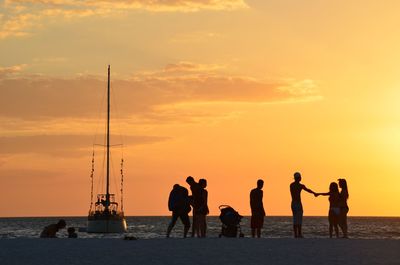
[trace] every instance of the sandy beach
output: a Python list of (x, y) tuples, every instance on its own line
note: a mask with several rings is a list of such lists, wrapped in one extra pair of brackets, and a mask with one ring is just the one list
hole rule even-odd
[(56, 264), (60, 265), (67, 264), (106, 264), (110, 265), (133, 264), (255, 264), (355, 264), (400, 264), (400, 240), (366, 240), (352, 239), (348, 240), (324, 239), (260, 239), (240, 238), (232, 239), (224, 238), (190, 239), (172, 238), (168, 239), (154, 239), (130, 241), (119, 239), (0, 239), (0, 260), (2, 265), (26, 264), (39, 265)]

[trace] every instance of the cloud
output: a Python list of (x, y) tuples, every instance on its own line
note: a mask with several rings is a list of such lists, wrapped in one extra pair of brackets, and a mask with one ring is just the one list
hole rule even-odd
[[(98, 144), (103, 144), (98, 141), (102, 139), (95, 140), (93, 136), (81, 135), (31, 135), (27, 136), (4, 136), (0, 137), (0, 155), (33, 154), (65, 156), (75, 156), (80, 154), (84, 155), (88, 155), (88, 149), (91, 149), (93, 143)], [(154, 143), (167, 140), (168, 138), (164, 137), (146, 136), (125, 136), (123, 139), (124, 146), (129, 146)], [(119, 144), (123, 142), (120, 137), (112, 135), (111, 138), (111, 142)]]
[(207, 42), (213, 39), (217, 39), (223, 37), (223, 35), (219, 33), (202, 31), (197, 31), (195, 32), (188, 33), (182, 34), (178, 34), (172, 37), (169, 41), (172, 43), (177, 43), (186, 44), (202, 42)]
[(248, 7), (244, 0), (88, 0), (84, 1), (80, 0), (6, 0), (3, 6), (4, 14), (0, 14), (0, 39), (11, 37), (19, 37), (29, 35), (33, 29), (40, 27), (45, 19), (55, 19), (59, 20), (60, 18), (69, 19), (93, 16), (118, 14), (132, 10), (142, 10), (150, 12), (198, 12), (204, 10), (210, 10), (217, 11), (243, 9)]
[(248, 7), (244, 0), (88, 0), (84, 1), (80, 0), (7, 0), (5, 5), (16, 5), (18, 6), (31, 4), (36, 6), (40, 5), (44, 7), (84, 8), (107, 9), (138, 9), (159, 12), (192, 12), (204, 10), (232, 10)]
[[(234, 76), (222, 73), (216, 70), (220, 66), (198, 64), (184, 62), (167, 65), (164, 69), (158, 71), (137, 73), (128, 79), (112, 78), (112, 87), (119, 114), (125, 117), (148, 115), (155, 112), (162, 107), (185, 103), (230, 102), (259, 102), (257, 103), (308, 100), (321, 98), (314, 80), (284, 80), (266, 81), (244, 76)], [(0, 100), (0, 113), (3, 118), (34, 120), (57, 118), (93, 118), (99, 115), (100, 102), (104, 99), (106, 84), (105, 76), (100, 77), (96, 76), (84, 75), (68, 78), (32, 75), (25, 75), (11, 76), (3, 75), (0, 79), (0, 89), (2, 96)]]
[(20, 64), (22, 65), (18, 65), (7, 67), (0, 67), (0, 78), (3, 78), (7, 76), (11, 76), (15, 74), (17, 74), (23, 71), (23, 69), (25, 69), (27, 65), (25, 64)]

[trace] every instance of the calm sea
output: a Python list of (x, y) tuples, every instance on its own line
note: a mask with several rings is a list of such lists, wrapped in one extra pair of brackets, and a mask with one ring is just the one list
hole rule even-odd
[[(349, 225), (349, 235), (351, 238), (374, 239), (400, 239), (400, 217), (349, 217), (348, 221)], [(0, 218), (0, 238), (37, 238), (44, 227), (49, 224), (57, 222), (59, 218), (53, 217), (31, 217), (29, 218)], [(128, 228), (129, 234), (141, 239), (165, 237), (165, 232), (171, 217), (127, 217)], [(263, 237), (272, 238), (285, 238), (292, 237), (292, 221), (291, 217), (266, 217), (263, 233)], [(328, 237), (328, 221), (326, 217), (304, 217), (303, 224), (303, 233), (305, 237), (312, 238), (324, 238)], [(221, 229), (221, 223), (218, 217), (211, 216), (207, 218), (208, 224), (208, 237), (218, 237)], [(87, 218), (85, 217), (63, 217), (66, 221), (68, 227), (72, 226), (76, 228), (85, 227)], [(83, 238), (118, 238), (123, 236), (119, 234), (88, 234), (85, 232), (78, 232), (78, 237)], [(250, 236), (249, 217), (244, 217), (241, 223), (242, 231), (246, 237)], [(183, 228), (179, 220), (171, 236), (176, 237), (181, 237)], [(59, 233), (59, 237), (66, 237), (66, 230), (64, 229)]]

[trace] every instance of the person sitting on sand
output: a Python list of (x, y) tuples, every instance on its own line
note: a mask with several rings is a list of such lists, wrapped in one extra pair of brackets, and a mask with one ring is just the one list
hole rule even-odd
[(186, 237), (190, 227), (190, 220), (188, 215), (191, 210), (188, 193), (188, 190), (178, 184), (175, 184), (169, 196), (168, 205), (169, 210), (172, 211), (172, 218), (167, 230), (167, 237), (169, 237), (172, 230), (175, 225), (178, 218), (180, 218), (184, 226), (184, 237)]
[(56, 234), (59, 230), (64, 228), (66, 227), (66, 223), (65, 220), (61, 219), (57, 222), (59, 223), (49, 225), (44, 228), (40, 235), (40, 238), (55, 238), (57, 237)]
[(335, 230), (335, 234), (337, 238), (339, 237), (339, 233), (338, 228), (339, 218), (341, 209), (340, 208), (340, 204), (339, 191), (338, 184), (334, 182), (332, 182), (329, 187), (329, 192), (325, 193), (316, 193), (317, 196), (321, 195), (325, 196), (329, 196), (329, 203), (330, 203), (328, 216), (329, 224), (329, 235), (331, 239), (333, 235), (333, 229)]
[(69, 227), (67, 230), (68, 234), (68, 238), (77, 238), (78, 236), (76, 232), (75, 233), (75, 228), (73, 227)]
[(349, 195), (348, 191), (347, 182), (345, 179), (338, 179), (338, 183), (340, 188), (341, 188), (339, 197), (340, 201), (339, 200), (340, 207), (339, 226), (341, 229), (343, 233), (343, 238), (348, 238), (348, 233), (347, 216), (349, 209), (347, 202)]
[(200, 179), (199, 181), (200, 191), (200, 195), (201, 199), (199, 203), (199, 206), (195, 211), (196, 220), (194, 225), (196, 225), (195, 230), (196, 233), (198, 237), (206, 237), (207, 224), (206, 221), (206, 214), (207, 216), (209, 212), (208, 203), (208, 192), (205, 188), (207, 187), (207, 183), (206, 179)]
[(192, 205), (193, 209), (193, 217), (192, 232), (191, 237), (195, 237), (196, 228), (199, 226), (195, 223), (197, 222), (197, 217), (196, 215), (200, 208), (202, 204), (201, 189), (200, 185), (196, 182), (192, 176), (188, 176), (186, 180), (190, 187), (192, 195), (190, 197), (190, 204)]
[(297, 238), (303, 238), (302, 231), (302, 227), (303, 209), (301, 201), (301, 191), (304, 190), (315, 195), (317, 195), (313, 191), (309, 189), (304, 185), (300, 183), (301, 179), (301, 175), (299, 172), (295, 172), (297, 173), (294, 173), (294, 182), (290, 184), (290, 190), (292, 199), (291, 206), (292, 211), (293, 215), (293, 221), (294, 237)]
[(261, 230), (263, 226), (264, 220), (265, 212), (263, 204), (263, 193), (262, 189), (265, 182), (261, 179), (260, 178), (257, 182), (257, 187), (250, 192), (250, 203), (252, 216), (251, 217), (251, 227), (252, 237), (254, 238), (256, 234), (259, 239), (261, 236)]

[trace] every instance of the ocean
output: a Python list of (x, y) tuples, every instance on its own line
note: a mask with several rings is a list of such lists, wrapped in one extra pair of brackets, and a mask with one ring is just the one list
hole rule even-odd
[[(349, 231), (349, 237), (360, 239), (400, 239), (400, 217), (348, 217)], [(57, 222), (61, 217), (25, 217), (23, 218), (0, 218), (0, 238), (37, 238), (43, 228), (49, 224)], [(170, 216), (153, 217), (127, 217), (128, 229), (128, 234), (136, 237), (140, 239), (159, 238), (165, 237), (167, 227), (170, 220)], [(271, 238), (288, 238), (292, 237), (292, 217), (283, 217), (273, 216), (265, 218), (264, 228), (262, 232), (262, 237)], [(327, 217), (304, 217), (303, 222), (303, 233), (306, 238), (329, 238)], [(207, 219), (208, 228), (207, 237), (218, 237), (221, 230), (221, 223), (218, 217), (210, 215)], [(86, 223), (87, 217), (62, 217), (67, 223), (67, 227), (81, 228), (86, 227)], [(122, 234), (89, 234), (85, 232), (78, 232), (78, 238), (121, 238)], [(250, 217), (243, 217), (241, 224), (241, 229), (246, 238), (251, 236), (249, 224)], [(170, 237), (182, 237), (183, 227), (179, 219)], [(66, 229), (59, 231), (59, 237), (67, 237)]]

